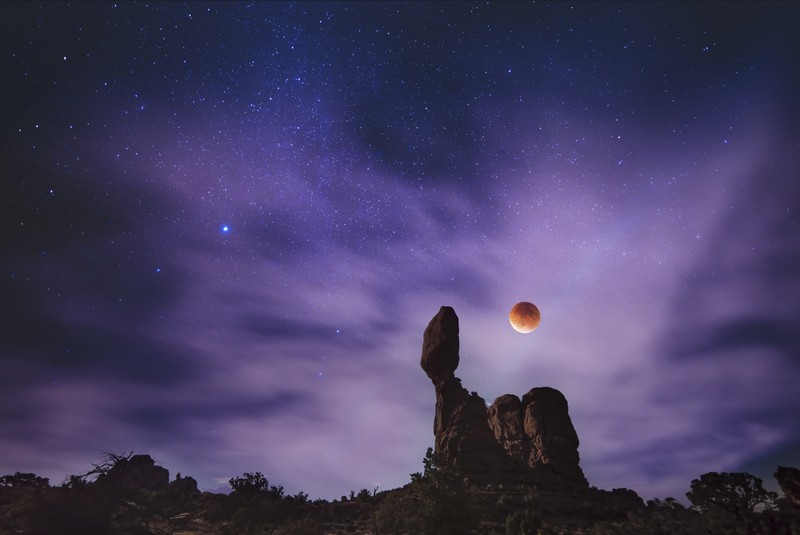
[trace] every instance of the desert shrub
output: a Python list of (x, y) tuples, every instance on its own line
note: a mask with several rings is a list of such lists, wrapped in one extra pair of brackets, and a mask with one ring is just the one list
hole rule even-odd
[(375, 524), (377, 533), (381, 535), (397, 535), (426, 533), (422, 518), (419, 514), (420, 507), (418, 498), (405, 491), (392, 492), (385, 497), (377, 508), (375, 514)]
[(133, 485), (119, 475), (125, 475), (128, 464), (135, 457), (131, 454), (107, 454), (103, 461), (84, 474), (69, 476), (61, 486), (48, 489), (37, 499), (35, 511), (31, 515), (31, 534), (89, 534), (123, 533), (130, 535), (149, 532), (144, 527), (150, 518), (170, 516), (187, 504), (177, 502), (166, 486), (163, 490), (150, 490)]
[[(299, 522), (308, 510), (308, 495), (300, 491), (295, 496), (288, 496), (282, 486), (270, 485), (266, 477), (258, 471), (254, 473), (245, 473), (240, 477), (230, 478), (229, 483), (234, 492), (217, 503), (209, 513), (209, 517), (212, 521), (225, 522), (225, 533), (235, 534), (264, 533), (285, 533), (277, 530), (292, 526), (294, 530), (286, 533), (310, 533), (311, 524)], [(306, 532), (297, 531), (306, 528)]]
[(0, 487), (21, 488), (40, 489), (49, 487), (49, 479), (38, 476), (32, 473), (25, 473), (17, 472), (13, 475), (8, 475), (0, 477)]
[(424, 470), (422, 474), (416, 473), (411, 475), (412, 482), (411, 488), (419, 499), (416, 515), (420, 516), (422, 527), (421, 534), (452, 535), (460, 535), (477, 529), (479, 522), (476, 499), (466, 490), (462, 476), (441, 457), (433, 452), (433, 448), (428, 448), (423, 463)]
[(134, 457), (133, 451), (118, 454), (111, 452), (106, 453), (100, 463), (96, 464), (92, 464), (92, 469), (86, 473), (81, 475), (73, 475), (68, 478), (68, 482), (74, 485), (80, 484), (78, 482), (88, 483), (96, 481), (100, 477), (116, 471), (120, 471), (119, 467), (124, 465)]
[(259, 495), (265, 495), (269, 490), (269, 481), (259, 472), (253, 473), (245, 473), (240, 477), (234, 477), (229, 480), (229, 484), (233, 491), (236, 495), (246, 499), (252, 498)]
[(511, 513), (506, 517), (505, 526), (505, 535), (536, 535), (542, 526), (542, 521), (540, 516), (535, 511), (528, 509), (524, 509)]
[(428, 448), (423, 464), (424, 472), (411, 474), (412, 483), (401, 491), (394, 492), (385, 496), (376, 510), (374, 519), (378, 534), (393, 535), (413, 534), (426, 535), (462, 535), (476, 530), (479, 524), (478, 505), (476, 500), (465, 488), (463, 480), (456, 471)]
[(748, 512), (737, 515), (726, 509), (712, 505), (702, 511), (696, 507), (688, 508), (671, 498), (664, 500), (649, 500), (646, 510), (638, 510), (630, 512), (626, 520), (608, 521), (596, 523), (594, 529), (596, 534), (614, 533), (621, 535), (671, 535), (677, 533), (688, 535), (724, 534), (729, 535), (782, 534), (789, 535), (794, 533), (790, 519), (782, 517), (778, 511), (767, 511), (754, 513)]
[(355, 500), (364, 503), (370, 503), (373, 499), (374, 494), (369, 491), (369, 490), (365, 488), (360, 490), (358, 494), (355, 495)]
[(323, 528), (311, 518), (304, 518), (289, 522), (282, 526), (272, 531), (271, 535), (323, 535)]
[(307, 503), (309, 502), (309, 498), (308, 494), (301, 491), (298, 491), (298, 493), (292, 496), (288, 496), (287, 498), (291, 500), (293, 500), (299, 503)]
[(720, 510), (728, 512), (738, 517), (761, 510), (774, 508), (777, 497), (776, 493), (764, 489), (762, 480), (748, 473), (725, 473), (709, 472), (691, 482), (691, 489), (686, 495), (696, 510), (706, 513), (714, 513)]
[(695, 511), (688, 509), (671, 497), (664, 500), (656, 499), (648, 501), (645, 509), (630, 511), (627, 520), (602, 522), (595, 525), (595, 533), (614, 533), (636, 535), (671, 535), (675, 533), (680, 533), (686, 535), (699, 535), (705, 532), (699, 522), (699, 514)]
[(53, 489), (37, 501), (35, 510), (31, 516), (32, 521), (31, 532), (37, 535), (59, 533), (67, 535), (89, 533), (100, 535), (112, 532), (112, 519), (117, 502), (114, 498), (88, 485), (74, 488), (64, 486)]
[(647, 506), (649, 510), (664, 511), (668, 512), (677, 511), (682, 511), (686, 509), (686, 507), (672, 497), (668, 497), (663, 500), (656, 498), (647, 502)]
[(131, 505), (135, 493), (133, 490), (114, 485), (107, 481), (102, 485), (98, 485), (97, 479), (113, 471), (122, 463), (128, 462), (133, 456), (133, 452), (125, 454), (106, 453), (101, 462), (93, 465), (93, 469), (84, 474), (69, 476), (60, 487), (52, 488), (37, 500), (35, 510), (31, 517), (33, 534), (46, 534), (59, 533), (64, 535), (91, 533), (99, 535), (112, 532), (123, 524), (135, 524), (141, 515)]

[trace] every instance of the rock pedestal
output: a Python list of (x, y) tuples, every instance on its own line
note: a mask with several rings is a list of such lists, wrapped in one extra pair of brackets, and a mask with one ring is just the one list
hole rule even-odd
[(459, 363), (459, 331), (458, 318), (451, 307), (442, 307), (430, 322), (424, 333), (421, 366), (433, 383), (436, 390), (436, 411), (434, 425), (435, 451), (464, 475), (473, 479), (486, 481), (523, 479), (533, 472), (546, 472), (577, 483), (588, 484), (579, 465), (578, 438), (569, 416), (567, 400), (559, 391), (548, 387), (532, 388), (521, 400), (515, 395), (502, 395), (487, 409), (485, 401), (476, 393), (468, 393), (454, 373)]

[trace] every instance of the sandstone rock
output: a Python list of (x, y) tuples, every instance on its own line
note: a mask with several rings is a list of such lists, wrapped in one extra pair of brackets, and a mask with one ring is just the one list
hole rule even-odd
[(780, 466), (779, 465), (774, 475), (787, 500), (800, 507), (800, 469)]
[(459, 363), (459, 328), (458, 319), (453, 308), (442, 306), (439, 312), (429, 323), (424, 333), (421, 363), (423, 369), (431, 380), (436, 383), (446, 380), (452, 376)]
[(424, 332), (421, 365), (436, 388), (436, 410), (434, 423), (435, 451), (470, 479), (485, 482), (494, 479), (500, 481), (523, 480), (537, 470), (549, 471), (561, 478), (583, 485), (588, 484), (579, 466), (578, 438), (569, 416), (567, 401), (559, 391), (548, 387), (533, 388), (521, 399), (513, 395), (500, 396), (487, 411), (485, 401), (476, 393), (468, 393), (454, 373), (459, 363), (458, 318), (451, 307), (443, 307), (431, 321)]
[(445, 460), (464, 474), (478, 480), (490, 478), (493, 473), (509, 469), (508, 460), (488, 425), (485, 401), (475, 393), (469, 393), (454, 374), (459, 362), (458, 318), (452, 308), (443, 306), (430, 322), (424, 333), (421, 366), (434, 384), (436, 391), (436, 408), (434, 424), (435, 446), (436, 453), (442, 455)]
[(524, 419), (524, 425), (525, 433), (530, 437), (545, 435), (557, 436), (565, 440), (576, 448), (579, 446), (579, 440), (568, 413), (568, 404), (566, 399), (560, 391), (549, 387), (540, 387), (532, 389), (523, 396), (521, 403)]
[(506, 394), (497, 398), (488, 410), (488, 421), (496, 439), (511, 458), (522, 464), (526, 464), (530, 453), (530, 444), (528, 438), (524, 433), (521, 402), (516, 395)]
[(437, 400), (434, 427), (436, 452), (443, 454), (445, 458), (462, 473), (483, 479), (488, 473), (500, 471), (507, 462), (501, 448), (495, 439), (487, 423), (485, 401), (475, 393), (470, 394), (461, 385), (460, 379), (453, 377), (443, 383), (442, 387), (437, 389)]
[(579, 464), (579, 456), (578, 452), (579, 440), (568, 413), (568, 402), (560, 391), (547, 387), (532, 388), (523, 398), (521, 403), (524, 416), (524, 427), (525, 433), (532, 443), (528, 464), (532, 467), (543, 465), (548, 466), (564, 477), (578, 481), (586, 481)]
[(197, 481), (190, 476), (181, 478), (179, 473), (174, 481), (169, 483), (169, 488), (170, 492), (183, 496), (191, 496), (200, 494), (200, 491), (198, 490)]
[(169, 481), (169, 473), (167, 469), (155, 465), (155, 461), (148, 455), (135, 455), (128, 459), (121, 459), (106, 473), (99, 476), (96, 484), (140, 490), (158, 490), (167, 488)]
[(191, 521), (192, 517), (191, 513), (185, 512), (173, 516), (169, 518), (169, 522), (176, 525), (181, 526), (185, 526)]

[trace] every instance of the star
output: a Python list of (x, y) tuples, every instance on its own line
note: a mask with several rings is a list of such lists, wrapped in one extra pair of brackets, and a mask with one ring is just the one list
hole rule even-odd
[[(463, 322), (463, 357), (483, 395), (525, 391), (545, 380), (568, 396), (587, 473), (607, 474), (590, 482), (599, 488), (629, 487), (647, 497), (682, 496), (690, 480), (711, 469), (706, 460), (724, 456), (723, 470), (791, 449), (800, 407), (786, 402), (800, 375), (797, 357), (798, 299), (796, 148), (800, 102), (791, 95), (798, 73), (788, 50), (800, 50), (800, 35), (789, 31), (800, 4), (749, 2), (718, 17), (715, 6), (658, 4), (645, 11), (631, 6), (528, 4), (345, 5), (308, 3), (298, 11), (259, 2), (200, 8), (178, 4), (53, 4), (18, 3), (4, 13), (9, 63), (3, 89), (15, 109), (0, 115), (3, 170), (15, 179), (0, 181), (0, 295), (0, 358), (0, 377), (25, 377), (0, 386), (0, 407), (27, 400), (0, 428), (0, 473), (46, 470), (52, 481), (84, 468), (109, 439), (124, 449), (169, 432), (170, 444), (156, 444), (165, 459), (193, 447), (191, 472), (201, 487), (228, 470), (257, 469), (244, 458), (282, 467), (277, 482), (329, 498), (378, 478), (388, 485), (404, 486), (431, 440), (429, 405), (412, 402), (403, 409), (404, 435), (399, 445), (386, 418), (420, 382), (419, 343), (425, 323), (440, 305), (453, 304)], [(355, 437), (380, 460), (344, 455), (319, 468), (331, 477), (304, 479), (308, 468), (292, 448), (299, 435), (324, 451), (330, 436)], [(530, 348), (508, 333), (507, 309), (524, 298), (551, 310)], [(102, 437), (70, 432), (84, 417), (86, 400), (109, 409), (97, 415)], [(354, 398), (368, 400), (368, 414), (342, 420)], [(273, 441), (267, 450), (250, 438), (267, 420)], [(67, 456), (55, 457), (47, 446), (65, 435)], [(619, 441), (604, 441), (610, 425), (624, 429)], [(64, 377), (58, 389), (39, 389), (54, 377)], [(720, 404), (717, 397), (733, 393), (737, 401)], [(178, 425), (199, 417), (204, 426)], [(204, 28), (214, 25), (213, 44)]]

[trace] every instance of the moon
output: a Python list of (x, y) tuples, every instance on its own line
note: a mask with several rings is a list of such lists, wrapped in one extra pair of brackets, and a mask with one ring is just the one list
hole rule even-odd
[(529, 302), (524, 301), (516, 304), (512, 307), (509, 316), (511, 326), (517, 331), (521, 333), (529, 333), (534, 331), (539, 325), (541, 321), (541, 315), (537, 306)]

